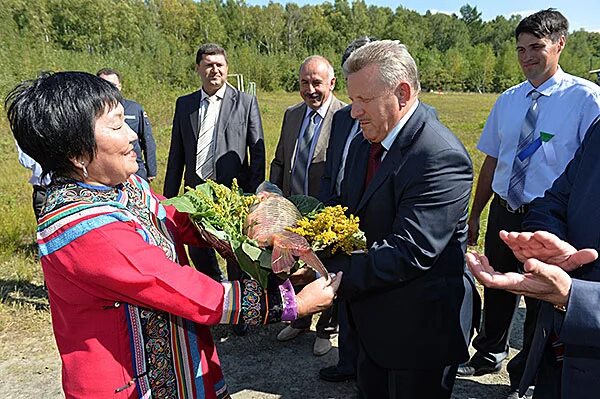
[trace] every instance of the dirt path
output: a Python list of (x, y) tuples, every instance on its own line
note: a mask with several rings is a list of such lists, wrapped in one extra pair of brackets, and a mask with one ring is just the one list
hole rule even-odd
[[(235, 399), (303, 399), (308, 398), (331, 399), (352, 399), (357, 398), (354, 382), (340, 383), (328, 383), (318, 379), (318, 369), (337, 363), (337, 339), (332, 351), (322, 357), (312, 356), (312, 346), (315, 335), (314, 331), (299, 336), (294, 340), (284, 343), (278, 342), (275, 337), (281, 326), (275, 325), (259, 328), (254, 328), (247, 337), (238, 337), (231, 335), (227, 327), (220, 326), (213, 329), (215, 339), (230, 392)], [(504, 368), (501, 373), (482, 377), (457, 379), (453, 394), (453, 399), (504, 399), (508, 393), (508, 376)], [(516, 339), (521, 329), (514, 328), (513, 335)], [(511, 356), (517, 352), (511, 349)], [(520, 311), (518, 318), (522, 318)], [(515, 346), (520, 347), (520, 342)]]
[[(314, 357), (311, 350), (315, 334), (314, 330), (286, 343), (279, 343), (274, 336), (282, 328), (281, 324), (263, 327), (253, 327), (246, 337), (233, 336), (228, 326), (219, 326), (212, 328), (228, 385), (234, 399), (300, 399), (309, 398), (328, 399), (357, 398), (354, 382), (340, 383), (326, 383), (317, 378), (319, 368), (334, 364), (337, 360), (337, 341), (333, 350), (323, 357)], [(1, 315), (0, 321), (7, 323), (0, 334), (0, 397), (8, 399), (22, 399), (37, 398), (54, 399), (63, 397), (60, 386), (60, 364), (51, 331), (49, 314), (46, 310), (25, 319), (17, 317), (18, 313)], [(504, 368), (500, 374), (474, 378), (458, 379), (454, 390), (453, 399), (503, 399), (508, 391), (508, 379)], [(517, 315), (521, 325), (524, 308)], [(520, 329), (514, 328), (513, 338), (520, 334)], [(518, 340), (513, 339), (514, 346), (520, 347)]]

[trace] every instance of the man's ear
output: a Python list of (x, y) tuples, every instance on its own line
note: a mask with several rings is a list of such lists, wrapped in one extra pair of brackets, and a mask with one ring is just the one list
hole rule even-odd
[(334, 76), (331, 80), (330, 85), (331, 83), (331, 91), (333, 91), (335, 87), (336, 79)]
[(558, 41), (558, 53), (560, 54), (564, 48), (566, 43), (566, 39), (564, 35), (561, 35), (561, 36)]
[(412, 89), (409, 83), (408, 82), (402, 81), (397, 86), (395, 90), (395, 94), (397, 97), (401, 108), (405, 107), (406, 105), (409, 101), (412, 95)]

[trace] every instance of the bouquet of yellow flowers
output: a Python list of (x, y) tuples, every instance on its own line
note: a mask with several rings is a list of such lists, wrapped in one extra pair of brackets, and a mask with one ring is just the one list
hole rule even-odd
[[(234, 178), (231, 189), (225, 186), (210, 180), (193, 189), (189, 189), (181, 196), (165, 200), (165, 204), (175, 206), (179, 212), (188, 213), (204, 239), (220, 253), (223, 257), (237, 261), (242, 270), (265, 286), (273, 265), (272, 260), (273, 248), (262, 246), (255, 240), (249, 237), (249, 227), (253, 223), (248, 216), (260, 200), (256, 195), (244, 194)], [(326, 207), (313, 197), (298, 195), (287, 198), (297, 209), (299, 213), (296, 223), (285, 228), (289, 231), (304, 237), (312, 250), (323, 255), (328, 255), (340, 251), (348, 254), (355, 250), (365, 249), (366, 241), (364, 233), (360, 231), (358, 217), (345, 215), (346, 208), (340, 206)]]
[(352, 215), (346, 217), (347, 208), (339, 205), (334, 206), (322, 207), (316, 211), (305, 216), (297, 222), (297, 226), (287, 229), (306, 238), (314, 251), (325, 251), (332, 255), (338, 251), (349, 254), (357, 250), (366, 250), (366, 239), (364, 234), (359, 228), (359, 217)]

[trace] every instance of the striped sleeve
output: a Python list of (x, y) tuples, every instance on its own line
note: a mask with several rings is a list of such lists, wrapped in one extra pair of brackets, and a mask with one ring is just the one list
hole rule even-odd
[(283, 309), (283, 303), (281, 294), (278, 285), (277, 278), (273, 276), (269, 282), (268, 287), (265, 291), (256, 280), (252, 280), (230, 281), (222, 282), (224, 289), (224, 295), (222, 316), (220, 322), (222, 324), (238, 324), (242, 323), (250, 325), (267, 324), (281, 321), (281, 317)]

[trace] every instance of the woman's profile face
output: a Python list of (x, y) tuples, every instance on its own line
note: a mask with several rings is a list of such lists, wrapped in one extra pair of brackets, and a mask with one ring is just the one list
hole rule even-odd
[(125, 122), (124, 117), (124, 110), (122, 105), (118, 103), (118, 106), (110, 110), (107, 107), (105, 113), (96, 120), (94, 132), (97, 150), (94, 158), (86, 167), (89, 176), (85, 179), (85, 183), (96, 185), (104, 185), (113, 186), (122, 183), (132, 174), (136, 173), (138, 169), (138, 165), (136, 161), (137, 156), (133, 148), (133, 142), (137, 139), (137, 135), (133, 132)]

